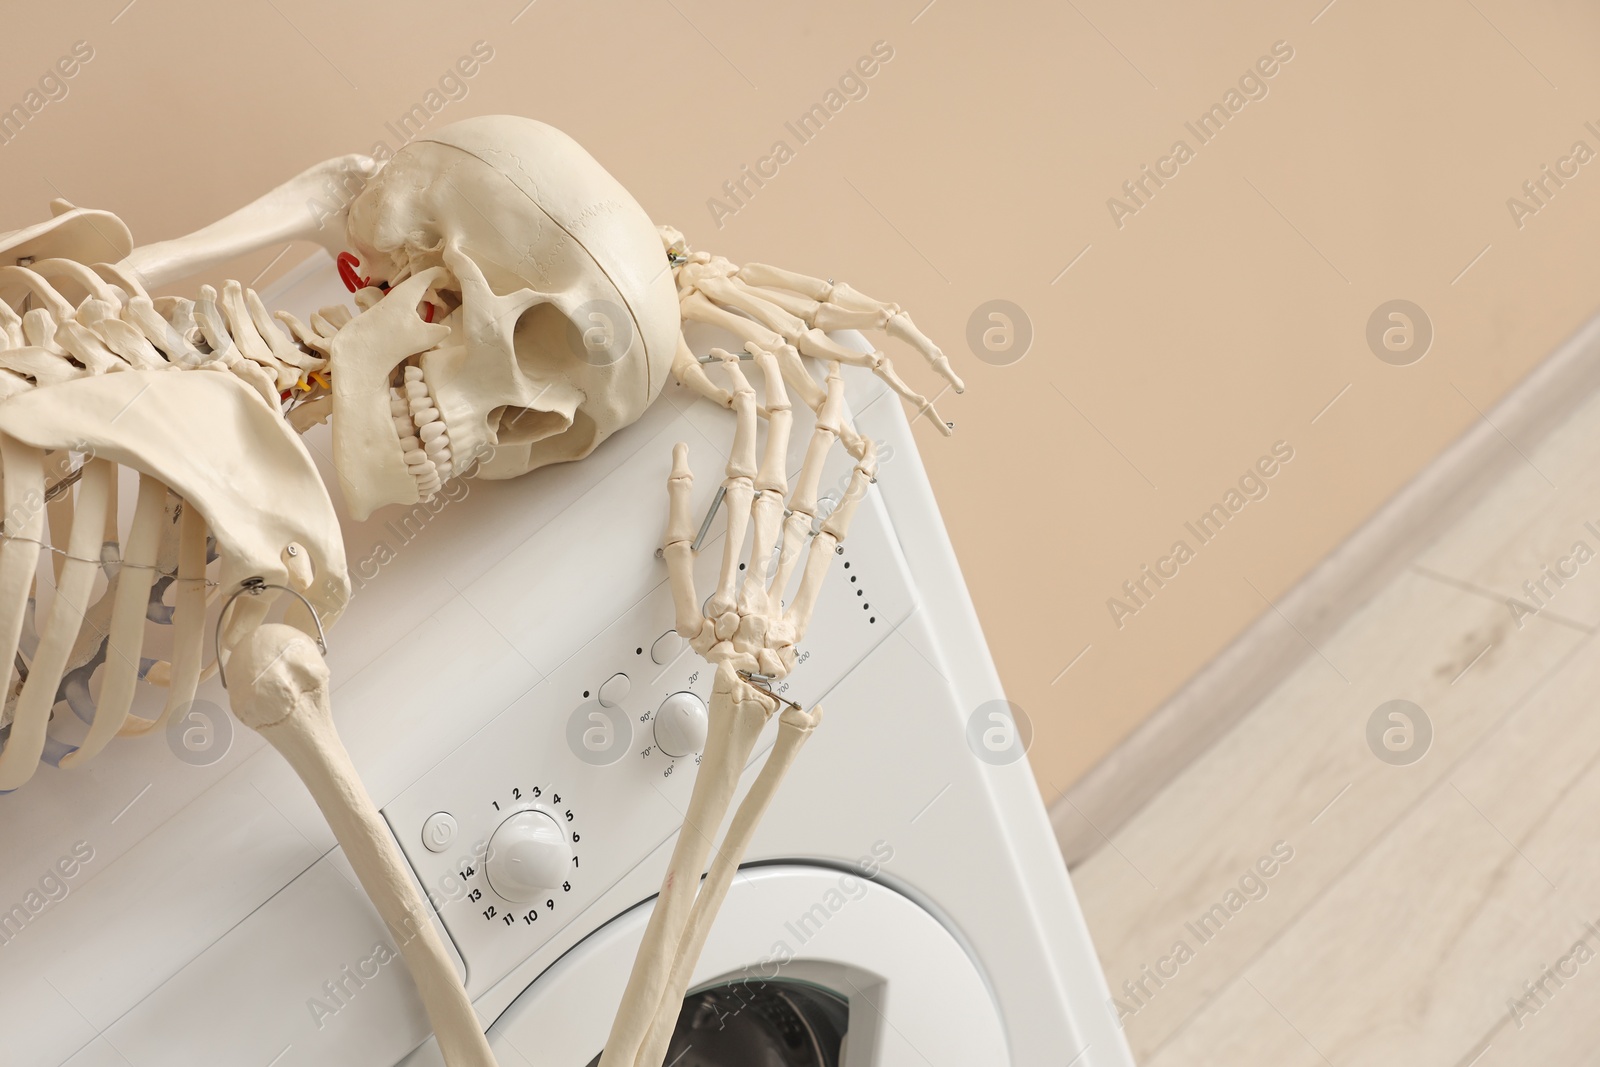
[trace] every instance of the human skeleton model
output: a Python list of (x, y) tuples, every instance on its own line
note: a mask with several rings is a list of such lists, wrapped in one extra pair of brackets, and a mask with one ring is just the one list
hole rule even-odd
[[(383, 167), (356, 155), (322, 163), (228, 218), (187, 237), (136, 249), (117, 217), (56, 202), (53, 221), (0, 237), (0, 655), (14, 664), (0, 718), (0, 791), (22, 786), (42, 759), (70, 769), (94, 757), (113, 737), (157, 730), (192, 701), (200, 680), (222, 669), (235, 713), (283, 754), (312, 793), (415, 978), (445, 1061), (455, 1067), (495, 1062), (412, 876), (333, 729), (322, 634), (349, 601), (349, 578), (332, 501), (297, 433), (331, 417), (337, 479), (354, 515), (431, 498), (450, 477), (510, 478), (551, 462), (581, 459), (655, 400), (668, 374), (736, 412), (735, 440), (723, 487), (729, 515), (721, 578), (702, 615), (691, 577), (694, 530), (685, 446), (674, 453), (666, 547), (679, 632), (716, 667), (709, 736), (687, 817), (603, 1062), (659, 1065), (700, 947), (763, 810), (820, 713), (788, 704), (775, 746), (737, 812), (702, 887), (699, 877), (761, 727), (782, 703), (769, 686), (791, 669), (831, 556), (876, 469), (871, 445), (844, 422), (838, 362), (866, 365), (926, 411), (882, 355), (848, 352), (822, 331), (876, 327), (915, 346), (959, 389), (946, 360), (901, 311), (837, 284), (688, 251), (678, 231), (655, 228), (631, 196), (569, 137), (531, 120), (496, 115), (455, 124), (412, 142)], [(308, 325), (266, 308), (235, 281), (190, 301), (147, 294), (245, 252), (299, 237), (355, 252), (340, 259), (360, 312), (324, 308)], [(727, 327), (746, 343), (741, 356), (714, 350), (733, 388), (717, 387), (681, 339), (681, 317)], [(817, 427), (788, 508), (784, 460), (791, 418), (789, 389), (817, 413)], [(822, 519), (816, 497), (824, 459), (836, 439), (857, 459), (844, 502)], [(117, 465), (136, 471), (140, 488), (123, 550), (116, 508)], [(327, 227), (306, 209), (332, 184), (362, 191)], [(63, 700), (88, 728), (75, 747), (49, 733), (52, 711)], [(158, 718), (129, 714), (139, 678), (169, 689)], [(172, 626), (169, 658), (144, 657), (147, 620)], [(48, 613), (35, 626), (38, 578), (55, 587)], [(826, 388), (812, 378), (800, 355), (831, 362)], [(738, 364), (751, 359), (762, 371), (764, 406)], [(753, 519), (749, 574), (739, 583), (737, 561)], [(277, 592), (287, 592), (285, 623), (265, 622)], [(218, 606), (213, 660), (207, 664), (208, 609)], [(756, 463), (758, 415), (770, 423), (764, 456)], [(781, 599), (805, 554), (794, 601)]]

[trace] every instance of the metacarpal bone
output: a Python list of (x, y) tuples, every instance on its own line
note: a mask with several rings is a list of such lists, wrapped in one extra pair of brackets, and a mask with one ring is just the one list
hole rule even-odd
[(662, 553), (667, 564), (675, 611), (675, 628), (680, 637), (692, 642), (699, 637), (704, 622), (695, 590), (693, 567), (695, 553), (692, 546), (696, 535), (695, 520), (691, 510), (693, 475), (687, 459), (688, 447), (683, 442), (674, 446), (672, 470), (668, 480), (669, 520)]
[[(753, 482), (757, 470), (756, 457), (757, 416), (754, 390), (743, 374), (737, 359), (728, 353), (717, 349), (733, 386), (733, 406), (736, 418), (735, 436), (726, 467), (724, 506), (727, 523), (718, 586), (706, 609), (709, 616), (716, 617), (726, 615), (735, 606), (735, 591), (754, 491)], [(719, 621), (718, 637), (723, 640), (733, 632), (730, 626), (725, 634)]]
[[(731, 786), (745, 765), (728, 747), (716, 743), (727, 704), (739, 704), (763, 720), (783, 701), (766, 686), (790, 673), (832, 560), (856, 510), (877, 475), (875, 446), (844, 419), (841, 363), (867, 367), (918, 410), (938, 416), (931, 403), (904, 383), (885, 355), (847, 350), (826, 335), (827, 329), (876, 328), (916, 348), (958, 393), (964, 387), (945, 358), (896, 305), (879, 302), (848, 287), (757, 263), (741, 269), (723, 258), (689, 250), (681, 232), (662, 226), (661, 240), (673, 265), (683, 318), (723, 328), (739, 338), (764, 371), (767, 403), (760, 409), (736, 358), (715, 348), (708, 363), (723, 369), (731, 388), (721, 388), (681, 343), (672, 365), (680, 383), (735, 413), (735, 433), (723, 484), (726, 528), (723, 560), (715, 592), (700, 606), (693, 577), (695, 527), (686, 445), (677, 444), (668, 484), (669, 520), (663, 546), (674, 602), (676, 631), (716, 668), (711, 735), (697, 773), (694, 797), (601, 1062), (603, 1066), (660, 1067), (707, 932), (756, 826), (804, 739), (821, 716), (793, 705), (785, 712), (779, 739), (738, 811), (686, 919), (682, 885), (699, 874), (704, 857), (690, 841), (720, 824)], [(785, 513), (785, 465), (791, 417), (788, 388), (816, 413), (816, 424)], [(819, 494), (824, 465), (836, 440), (857, 460), (841, 501), (824, 517)], [(757, 411), (769, 424), (766, 452), (757, 468), (754, 424)], [(817, 385), (801, 354), (828, 363), (826, 387)], [(783, 596), (802, 555), (807, 559), (795, 596), (785, 611)], [(748, 524), (755, 530), (746, 574), (736, 571)], [(650, 988), (657, 991), (651, 1023), (643, 1020)]]

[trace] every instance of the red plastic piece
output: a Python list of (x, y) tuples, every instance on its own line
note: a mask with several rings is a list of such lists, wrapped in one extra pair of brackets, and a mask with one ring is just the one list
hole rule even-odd
[(360, 262), (358, 258), (348, 251), (339, 253), (336, 262), (341, 281), (345, 284), (348, 290), (353, 293), (360, 289), (370, 285), (370, 277), (361, 277), (357, 275), (356, 270)]
[[(339, 253), (336, 260), (339, 275), (347, 290), (353, 293), (360, 289), (371, 285), (371, 276), (358, 276), (356, 269), (361, 263), (353, 253), (346, 251)], [(435, 311), (433, 304), (425, 302), (424, 322), (433, 323)], [(386, 293), (390, 287), (387, 283), (380, 283), (379, 288)]]

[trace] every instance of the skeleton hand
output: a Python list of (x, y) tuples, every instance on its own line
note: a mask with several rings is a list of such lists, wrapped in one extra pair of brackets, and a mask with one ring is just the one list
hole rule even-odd
[[(777, 358), (771, 351), (751, 346), (765, 378), (769, 432), (759, 469), (756, 460), (757, 407), (755, 393), (732, 354), (714, 349), (730, 377), (737, 424), (723, 489), (728, 516), (719, 583), (702, 612), (693, 583), (695, 523), (691, 508), (692, 479), (685, 444), (676, 445), (669, 484), (670, 516), (664, 551), (674, 595), (677, 632), (715, 667), (708, 738), (684, 824), (602, 1060), (602, 1067), (658, 1067), (664, 1058), (686, 988), (710, 927), (755, 830), (790, 764), (821, 718), (821, 707), (807, 711), (773, 693), (769, 684), (791, 671), (824, 577), (875, 472), (875, 449), (865, 441), (842, 503), (817, 527), (817, 491), (825, 461), (842, 428), (843, 386), (836, 363), (830, 367), (825, 394), (793, 498), (786, 509), (786, 457), (792, 413)], [(702, 886), (699, 877), (740, 778), (766, 721), (784, 704), (777, 741), (733, 819)], [(783, 597), (803, 552), (807, 556), (795, 597), (786, 608)], [(748, 523), (754, 535), (742, 583), (738, 575)], [(776, 570), (770, 567), (782, 528)]]
[[(659, 228), (675, 273), (683, 319), (720, 326), (744, 341), (748, 352), (767, 351), (777, 355), (785, 380), (814, 411), (820, 411), (824, 396), (799, 359), (800, 355), (869, 368), (916, 408), (913, 418), (927, 412), (946, 437), (954, 427), (940, 418), (932, 402), (901, 380), (888, 357), (879, 351), (863, 354), (845, 348), (826, 336), (826, 330), (879, 330), (914, 347), (958, 394), (965, 388), (941, 350), (915, 326), (908, 314), (895, 304), (878, 301), (843, 283), (826, 281), (763, 264), (736, 265), (722, 257), (688, 249), (682, 234), (671, 226)], [(681, 342), (672, 369), (678, 380), (727, 408), (732, 396), (712, 383), (686, 345)], [(841, 436), (852, 455), (861, 456), (852, 428), (840, 427)]]
[[(692, 476), (687, 465), (687, 445), (677, 445), (669, 488), (671, 514), (664, 552), (673, 587), (677, 630), (712, 664), (773, 679), (785, 677), (794, 664), (795, 646), (803, 637), (828, 565), (876, 471), (875, 446), (864, 438), (845, 498), (817, 528), (817, 495), (825, 461), (834, 442), (842, 437), (843, 383), (836, 363), (830, 368), (825, 395), (791, 503), (784, 506), (788, 489), (785, 462), (792, 417), (783, 375), (773, 352), (753, 351), (766, 383), (769, 432), (760, 467), (756, 466), (756, 397), (735, 356), (719, 349), (712, 352), (722, 362), (733, 385), (732, 404), (738, 421), (723, 488), (727, 510), (727, 531), (717, 589), (706, 603), (703, 618), (692, 580), (694, 517), (690, 512)], [(782, 597), (809, 538), (809, 550), (797, 594), (785, 611)], [(754, 535), (747, 573), (740, 584), (739, 570), (748, 522), (752, 520)], [(782, 545), (775, 571), (769, 572), (781, 525)]]

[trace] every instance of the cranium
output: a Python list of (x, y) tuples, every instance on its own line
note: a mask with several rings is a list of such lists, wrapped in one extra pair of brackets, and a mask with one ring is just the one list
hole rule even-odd
[(629, 193), (570, 137), (547, 125), (521, 117), (491, 116), (461, 121), (408, 143), (371, 181), (349, 208), (348, 233), (365, 282), (376, 288), (358, 298), (368, 309), (334, 339), (331, 350), (335, 461), (350, 510), (359, 518), (388, 503), (412, 503), (434, 493), (440, 481), (476, 462), (481, 477), (510, 478), (546, 464), (583, 458), (613, 432), (639, 418), (668, 378), (681, 323), (673, 276), (656, 227)]

